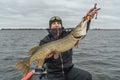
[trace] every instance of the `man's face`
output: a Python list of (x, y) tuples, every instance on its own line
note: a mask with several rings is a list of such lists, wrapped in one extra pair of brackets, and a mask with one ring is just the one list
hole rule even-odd
[(54, 38), (55, 38), (59, 37), (62, 32), (61, 30), (62, 28), (62, 24), (61, 26), (60, 22), (53, 22), (51, 25), (52, 35), (53, 33)]
[(62, 24), (61, 26), (60, 22), (53, 22), (51, 25), (51, 29), (58, 29), (62, 28)]

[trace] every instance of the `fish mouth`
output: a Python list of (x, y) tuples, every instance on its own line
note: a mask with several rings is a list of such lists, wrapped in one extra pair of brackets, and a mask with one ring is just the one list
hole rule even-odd
[(83, 36), (74, 36), (75, 39), (79, 39)]
[(81, 39), (79, 38), (83, 37), (83, 35), (77, 36), (71, 35), (76, 39)]

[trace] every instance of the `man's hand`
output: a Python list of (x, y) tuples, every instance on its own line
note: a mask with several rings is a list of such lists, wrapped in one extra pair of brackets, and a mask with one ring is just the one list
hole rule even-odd
[(53, 52), (49, 54), (45, 57), (48, 58), (49, 58), (53, 56), (55, 58), (53, 59), (58, 59), (59, 58), (59, 54), (61, 53)]
[(95, 3), (94, 8), (90, 9), (86, 16), (86, 18), (88, 21), (94, 18), (95, 14), (96, 15), (95, 19), (97, 19), (98, 11), (99, 10), (101, 9), (96, 7), (97, 5), (97, 3)]

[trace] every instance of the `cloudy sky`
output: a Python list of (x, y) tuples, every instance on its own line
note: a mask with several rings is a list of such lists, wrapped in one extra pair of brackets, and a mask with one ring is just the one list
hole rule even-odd
[(64, 27), (75, 27), (81, 20), (83, 16), (87, 13), (90, 8), (92, 8), (95, 2), (99, 5), (96, 5), (102, 9), (99, 12), (98, 19), (92, 21), (91, 28), (95, 28), (120, 29), (120, 0), (83, 0), (0, 0), (0, 28), (47, 28), (48, 26), (49, 18), (53, 16), (58, 16), (62, 18)]

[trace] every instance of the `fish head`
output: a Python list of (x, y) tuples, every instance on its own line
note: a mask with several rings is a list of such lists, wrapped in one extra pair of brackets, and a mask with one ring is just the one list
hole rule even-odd
[(86, 35), (87, 22), (88, 21), (81, 21), (81, 23), (76, 26), (78, 27), (74, 28), (74, 30), (72, 32), (73, 37), (79, 37), (85, 35)]

